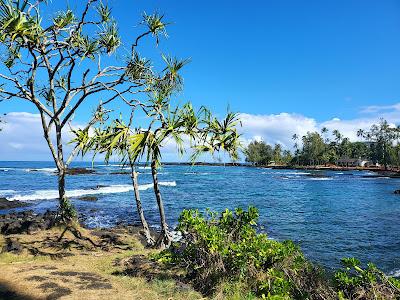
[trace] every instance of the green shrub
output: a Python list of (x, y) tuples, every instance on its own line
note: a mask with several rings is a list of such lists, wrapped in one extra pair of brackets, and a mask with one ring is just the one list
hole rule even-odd
[(338, 295), (339, 299), (383, 299), (387, 300), (394, 299), (400, 299), (400, 281), (393, 278), (388, 277), (373, 264), (371, 263), (367, 264), (365, 269), (361, 268), (361, 262), (355, 258), (343, 258), (341, 261), (344, 268), (336, 273), (334, 277), (336, 286), (338, 290)]
[[(310, 295), (309, 287), (323, 286), (322, 276), (313, 276), (316, 274), (321, 275), (304, 257), (298, 246), (290, 241), (279, 242), (269, 239), (265, 233), (257, 233), (256, 224), (259, 214), (257, 209), (250, 206), (247, 212), (239, 208), (234, 211), (226, 210), (220, 214), (209, 211), (204, 215), (197, 210), (184, 210), (180, 216), (178, 228), (183, 234), (182, 241), (158, 256), (159, 261), (177, 264), (188, 270), (187, 275), (196, 288), (205, 294), (212, 294), (228, 282), (241, 282), (240, 286), (245, 287), (244, 293), (249, 292), (267, 299), (290, 299), (295, 295), (300, 299), (305, 299)], [(299, 276), (312, 280), (313, 284), (307, 283), (307, 288), (301, 283)]]
[(186, 277), (194, 286), (198, 290), (207, 295), (212, 295), (217, 299), (254, 299), (258, 297), (271, 300), (307, 299), (314, 300), (341, 299), (339, 300), (400, 299), (400, 281), (386, 276), (372, 264), (368, 264), (366, 269), (362, 269), (358, 260), (354, 258), (346, 258), (342, 260), (344, 268), (334, 274), (333, 278), (327, 279), (324, 270), (310, 263), (305, 258), (299, 247), (291, 241), (280, 242), (269, 239), (266, 234), (257, 232), (257, 220), (259, 216), (258, 210), (250, 206), (247, 211), (238, 208), (234, 211), (226, 210), (220, 214), (208, 211), (203, 215), (197, 210), (184, 210), (180, 216), (178, 228), (182, 233), (182, 240), (166, 250), (153, 257), (161, 263), (170, 264), (182, 267), (186, 272)]

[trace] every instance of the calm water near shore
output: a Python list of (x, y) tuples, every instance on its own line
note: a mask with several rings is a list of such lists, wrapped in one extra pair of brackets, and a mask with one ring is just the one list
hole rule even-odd
[[(365, 177), (373, 174), (363, 171), (315, 171), (277, 170), (239, 167), (200, 166), (166, 166), (160, 170), (160, 178), (167, 216), (170, 224), (176, 225), (180, 211), (185, 208), (191, 208), (221, 210), (227, 208), (255, 206), (260, 210), (260, 223), (273, 239), (291, 239), (299, 243), (309, 258), (329, 268), (338, 266), (340, 257), (355, 256), (365, 262), (372, 261), (388, 273), (400, 275), (400, 195), (394, 195), (393, 191), (400, 188), (400, 179), (379, 178)], [(96, 174), (69, 176), (67, 180), (68, 194), (84, 218), (87, 226), (112, 226), (119, 222), (137, 222), (134, 200), (129, 175), (111, 173), (124, 171), (116, 164), (111, 165), (95, 164)], [(40, 211), (57, 208), (57, 200), (56, 179), (54, 165), (50, 162), (0, 162), (0, 196), (12, 200), (28, 201), (34, 204), (30, 209)], [(139, 167), (142, 200), (150, 223), (157, 225), (158, 219), (156, 203), (153, 195), (150, 169), (143, 167)], [(97, 196), (98, 200), (94, 202), (78, 200), (83, 196)], [(90, 167), (91, 163), (75, 163), (74, 167)], [(10, 212), (3, 209), (0, 213)]]

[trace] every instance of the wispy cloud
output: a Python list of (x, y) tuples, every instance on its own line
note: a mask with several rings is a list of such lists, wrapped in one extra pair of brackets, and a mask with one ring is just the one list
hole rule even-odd
[(395, 103), (397, 104), (389, 105), (378, 105), (366, 106), (361, 109), (361, 113), (367, 114), (386, 113), (392, 113), (395, 111), (399, 111), (400, 113), (400, 103)]

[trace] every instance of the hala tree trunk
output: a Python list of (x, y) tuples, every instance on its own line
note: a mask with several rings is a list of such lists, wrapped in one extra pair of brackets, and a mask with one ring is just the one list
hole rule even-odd
[(65, 178), (66, 172), (65, 168), (61, 168), (58, 172), (58, 181), (59, 201), (58, 218), (63, 222), (68, 222), (75, 218), (76, 216), (76, 212), (72, 205), (66, 196), (65, 185)]
[[(58, 179), (59, 201), (59, 207), (58, 216), (61, 222), (67, 223), (76, 218), (76, 212), (74, 208), (66, 196), (65, 185), (65, 179), (67, 166), (64, 162), (63, 150), (62, 137), (62, 128), (58, 119), (55, 122), (56, 133), (57, 149), (57, 155), (54, 155), (55, 161), (58, 171)], [(51, 144), (48, 145), (51, 146)]]
[(131, 163), (131, 174), (132, 182), (134, 190), (135, 197), (137, 209), (143, 229), (145, 237), (146, 237), (147, 244), (148, 246), (152, 246), (156, 243), (151, 235), (149, 227), (147, 222), (145, 218), (140, 197), (138, 182), (138, 174), (135, 170), (133, 165)]
[(155, 194), (159, 210), (161, 227), (161, 231), (159, 236), (156, 242), (156, 246), (162, 249), (168, 248), (171, 245), (172, 239), (168, 231), (168, 226), (166, 221), (163, 203), (159, 187), (157, 175), (157, 171), (156, 162), (152, 161), (151, 165), (153, 181), (154, 189)]

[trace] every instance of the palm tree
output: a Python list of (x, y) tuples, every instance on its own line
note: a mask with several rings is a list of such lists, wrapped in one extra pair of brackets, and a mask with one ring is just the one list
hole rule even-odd
[(342, 135), (339, 131), (340, 130), (334, 129), (336, 130), (332, 130), (334, 131), (332, 132), (335, 137), (335, 141), (338, 143), (342, 140), (343, 136)]
[(299, 165), (299, 152), (297, 140), (299, 139), (299, 136), (297, 134), (293, 134), (292, 136), (292, 140), (295, 142), (294, 145), (295, 150), (295, 154), (297, 161), (297, 165)]
[(328, 144), (329, 142), (329, 136), (328, 138), (327, 134), (329, 131), (330, 130), (326, 127), (323, 127), (321, 130), (321, 135), (325, 137), (325, 143)]

